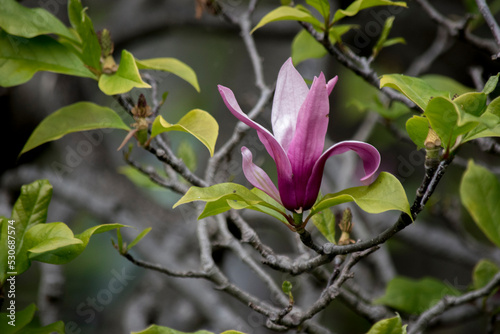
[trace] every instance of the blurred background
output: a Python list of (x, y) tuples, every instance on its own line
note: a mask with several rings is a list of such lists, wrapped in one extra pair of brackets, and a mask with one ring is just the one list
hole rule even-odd
[[(0, 102), (4, 127), (0, 133), (2, 144), (0, 214), (8, 217), (22, 185), (45, 177), (55, 186), (48, 221), (64, 221), (77, 233), (93, 225), (115, 222), (136, 227), (123, 231), (129, 240), (147, 226), (154, 229), (135, 249), (135, 255), (173, 268), (197, 269), (196, 213), (191, 206), (170, 209), (180, 196), (127, 175), (122, 153), (116, 151), (126, 133), (119, 130), (71, 134), (17, 157), (30, 134), (43, 118), (59, 108), (78, 101), (90, 101), (114, 108), (128, 124), (134, 122), (112, 98), (101, 93), (93, 81), (42, 72), (22, 86), (0, 89)], [(154, 323), (185, 331), (239, 329), (248, 333), (266, 333), (261, 316), (216, 290), (209, 283), (199, 280), (170, 278), (133, 266), (113, 249), (109, 238), (117, 236), (108, 234), (94, 236), (85, 252), (69, 264), (57, 267), (36, 262), (18, 281), (18, 303), (25, 306), (36, 300), (40, 309), (39, 316), (45, 322), (64, 320), (68, 333), (127, 333), (140, 330)], [(159, 93), (170, 92), (161, 113), (168, 122), (175, 123), (191, 109), (200, 108), (212, 114), (221, 125), (217, 148), (229, 138), (236, 121), (223, 104), (217, 89), (217, 83), (232, 88), (244, 112), (249, 110), (259, 98), (252, 67), (237, 27), (205, 11), (200, 19), (195, 17), (195, 0), (82, 0), (97, 30), (109, 29), (115, 45), (115, 58), (126, 48), (138, 58), (175, 57), (192, 67), (198, 76), (201, 92), (197, 93), (190, 85), (173, 75), (156, 75)], [(416, 226), (410, 227), (388, 243), (388, 266), (385, 278), (372, 279), (376, 273), (370, 260), (359, 266), (360, 280), (375, 297), (381, 295), (384, 289), (369, 282), (384, 281), (395, 274), (417, 278), (433, 276), (459, 289), (465, 290), (471, 281), (471, 270), (482, 254), (491, 252), (487, 242), (461, 206), (458, 197), (458, 185), (467, 159), (474, 157), (500, 168), (498, 158), (480, 152), (470, 143), (462, 149), (456, 164), (452, 166)], [(340, 80), (331, 96), (329, 135), (331, 141), (350, 140), (371, 113), (374, 129), (366, 140), (379, 149), (382, 155), (382, 170), (394, 173), (403, 184), (411, 202), (423, 176), (424, 152), (416, 149), (415, 145), (398, 137), (411, 113), (385, 118), (359, 108), (359, 102), (371, 100), (378, 92), (330, 56), (301, 62), (297, 68), (307, 80), (323, 71), (328, 79), (338, 74)], [(416, 60), (433, 45), (439, 30), (416, 2), (409, 0), (407, 9), (397, 11), (391, 37), (403, 37), (407, 42), (384, 49), (373, 64), (378, 74), (407, 73), (419, 66), (419, 74), (446, 75), (469, 87), (476, 87), (470, 70), (478, 67), (483, 81), (499, 72), (500, 66), (487, 54), (459, 40), (451, 45), (431, 64), (416, 64)], [(256, 31), (254, 37), (263, 62), (266, 84), (273, 85), (280, 67), (291, 54), (291, 42), (301, 28), (296, 22), (277, 22)], [(344, 35), (345, 44), (361, 55), (369, 55), (387, 15), (387, 7), (366, 10), (353, 19), (346, 18), (344, 23), (359, 24), (359, 28)], [(259, 215), (247, 213), (247, 217), (262, 239), (279, 253), (290, 254), (294, 249), (286, 228)], [(324, 313), (321, 320), (340, 333), (365, 333), (371, 325), (339, 302), (335, 302)], [(266, 298), (266, 288), (229, 253), (215, 251), (214, 257), (237, 285), (262, 298)], [(187, 134), (171, 133), (168, 137), (175, 152), (186, 143), (194, 148), (197, 174), (202, 176), (209, 155), (207, 149)], [(369, 216), (366, 230), (355, 230), (356, 236), (373, 235), (396, 220), (397, 213)], [(297, 303), (306, 305), (316, 297), (309, 292), (322, 288), (312, 280), (303, 281), (275, 272), (276, 280), (290, 280), (303, 292)], [(61, 0), (20, 1), (24, 6), (45, 8), (67, 23), (66, 1)], [(475, 252), (441, 252), (427, 246), (449, 240), (449, 235), (462, 235), (461, 242), (475, 248)], [(432, 3), (449, 18), (464, 16), (470, 1), (440, 0)], [(335, 157), (327, 165), (323, 192), (335, 192), (343, 160)], [(432, 333), (482, 333), (487, 319), (476, 318), (468, 322)], [(243, 143), (258, 152), (254, 157), (269, 170), (274, 170), (267, 154), (255, 139), (255, 133), (250, 133)], [(261, 0), (253, 17), (254, 25), (268, 12), (281, 4), (278, 0)], [(248, 185), (241, 172), (239, 146), (234, 153), (235, 164), (226, 174), (235, 182)], [(248, 4), (246, 0), (221, 0), (222, 7), (236, 15)], [(132, 156), (143, 165), (161, 166), (152, 156), (136, 148)], [(270, 129), (270, 104), (257, 120)], [(477, 35), (490, 38), (489, 30), (484, 25), (475, 31)], [(346, 8), (351, 1), (331, 1), (333, 8)], [(357, 178), (351, 178), (344, 186), (358, 186)], [(237, 310), (241, 318), (230, 318), (231, 310)], [(140, 92), (133, 92), (134, 101)]]

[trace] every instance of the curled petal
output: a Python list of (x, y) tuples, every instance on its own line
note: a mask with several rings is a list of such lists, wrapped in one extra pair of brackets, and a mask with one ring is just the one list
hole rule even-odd
[(252, 128), (257, 130), (258, 136), (261, 141), (266, 148), (268, 152), (274, 160), (276, 164), (279, 179), (287, 180), (292, 178), (292, 170), (290, 162), (284, 150), (272, 134), (266, 129), (259, 124), (250, 119), (241, 109), (232, 91), (228, 88), (218, 84), (218, 88), (224, 102), (233, 115), (241, 121)]
[(274, 136), (286, 152), (294, 135), (299, 111), (309, 92), (309, 88), (302, 77), (293, 65), (290, 57), (282, 66), (278, 75), (272, 109), (272, 127)]
[(321, 183), (321, 181), (326, 161), (330, 156), (343, 153), (351, 150), (358, 154), (358, 156), (362, 159), (365, 172), (365, 176), (360, 181), (367, 181), (375, 174), (380, 164), (381, 159), (378, 150), (370, 144), (358, 141), (344, 141), (331, 146), (328, 150), (323, 153), (314, 166), (311, 177), (308, 182), (306, 194), (307, 204), (311, 206), (313, 205), (318, 195)]
[(245, 176), (250, 183), (255, 187), (263, 191), (274, 199), (281, 204), (281, 201), (278, 190), (266, 172), (252, 162), (252, 155), (251, 151), (247, 148), (243, 146), (241, 149), (242, 157), (242, 168)]

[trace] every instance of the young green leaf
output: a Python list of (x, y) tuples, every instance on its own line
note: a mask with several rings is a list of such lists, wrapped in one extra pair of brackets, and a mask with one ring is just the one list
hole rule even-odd
[(416, 116), (411, 117), (406, 123), (406, 129), (409, 136), (412, 141), (416, 144), (419, 149), (425, 147), (425, 141), (427, 137), (429, 130), (429, 122), (426, 117)]
[(358, 25), (350, 24), (337, 24), (335, 25), (329, 29), (329, 37), (330, 41), (332, 44), (341, 43), (341, 37), (352, 29), (360, 27)]
[(459, 296), (461, 293), (453, 287), (435, 279), (427, 277), (419, 280), (415, 280), (403, 277), (396, 277), (388, 283), (385, 294), (373, 302), (377, 304), (382, 304), (396, 309), (402, 311), (413, 314), (419, 314), (436, 304), (439, 300), (445, 296)]
[(482, 93), (474, 92), (469, 92), (456, 97), (453, 101), (461, 110), (463, 112), (475, 116), (479, 117), (485, 112), (487, 107), (486, 102), (487, 104), (487, 98), (486, 94)]
[(130, 52), (123, 49), (120, 64), (117, 71), (113, 74), (102, 74), (99, 79), (99, 87), (101, 91), (108, 95), (113, 95), (126, 93), (135, 88), (151, 88), (151, 86), (142, 80), (134, 58)]
[(361, 10), (377, 6), (396, 6), (407, 7), (405, 2), (395, 2), (388, 0), (356, 0), (349, 5), (345, 10), (340, 9), (335, 12), (332, 22), (332, 24), (347, 16), (351, 17), (356, 15)]
[(87, 14), (85, 9), (83, 8), (80, 0), (70, 0), (68, 4), (68, 14), (71, 24), (78, 34), (82, 42), (80, 56), (86, 65), (92, 68), (100, 71), (101, 67), (100, 59), (101, 57), (101, 48), (91, 20)]
[(372, 54), (374, 58), (382, 49), (384, 47), (387, 40), (389, 34), (392, 28), (395, 17), (391, 16), (386, 19), (382, 32), (377, 42), (374, 47), (373, 46), (372, 53)]
[(331, 243), (336, 243), (335, 236), (335, 216), (332, 212), (330, 208), (326, 208), (316, 214), (312, 218), (312, 222), (325, 238)]
[(104, 107), (88, 102), (79, 102), (74, 104), (64, 107), (56, 111), (44, 119), (35, 129), (20, 153), (20, 155), (40, 145), (50, 141), (56, 140), (70, 133), (89, 130), (105, 128), (113, 128), (125, 130), (131, 130), (111, 108)]
[(133, 247), (149, 233), (152, 229), (151, 227), (144, 229), (126, 248), (127, 252)]
[(473, 285), (472, 283), (474, 289), (480, 289), (487, 285), (490, 281), (500, 270), (500, 268), (493, 262), (484, 258), (483, 260), (479, 261), (475, 267), (473, 271)]
[(241, 185), (233, 183), (222, 183), (203, 188), (195, 187), (191, 187), (186, 193), (178, 202), (174, 204), (173, 208), (183, 204), (195, 201), (202, 201), (212, 203), (200, 216), (199, 219), (206, 217), (210, 215), (221, 213), (226, 211), (231, 208), (240, 209), (247, 208), (259, 211), (261, 207), (275, 211), (279, 215), (285, 216), (284, 208), (274, 201), (270, 201), (266, 198), (261, 197), (262, 194), (257, 195), (258, 192), (252, 191)]
[(369, 213), (379, 213), (391, 210), (398, 210), (406, 213), (411, 216), (409, 204), (404, 189), (399, 181), (390, 173), (382, 172), (374, 182), (368, 186), (364, 186), (349, 188), (337, 193), (326, 195), (315, 204), (311, 210), (309, 218), (321, 211), (332, 206), (353, 201), (363, 210)]
[(395, 317), (381, 320), (374, 324), (370, 329), (367, 334), (405, 334), (407, 333), (406, 329), (407, 325), (403, 326), (401, 318), (399, 314)]
[(322, 27), (324, 24), (317, 19), (310, 13), (301, 9), (287, 6), (281, 6), (264, 16), (251, 32), (252, 33), (256, 30), (269, 23), (277, 21), (289, 20), (307, 22), (313, 24), (313, 26)]
[(436, 97), (429, 102), (425, 110), (424, 114), (427, 118), (432, 128), (437, 134), (441, 140), (443, 147), (449, 150), (456, 144), (458, 137), (468, 132), (478, 125), (477, 116), (476, 118), (461, 111), (456, 104), (447, 98), (441, 97)]
[(330, 5), (328, 0), (306, 0), (306, 3), (311, 6), (315, 8), (321, 15), (324, 19), (328, 21), (329, 20), (330, 12)]
[(449, 93), (447, 92), (436, 90), (425, 81), (421, 79), (407, 76), (400, 74), (391, 74), (387, 75), (383, 75), (380, 80), (380, 88), (389, 87), (399, 91), (420, 107), (422, 110), (426, 110), (427, 105), (432, 98), (439, 97), (449, 97)]
[(25, 236), (24, 245), (23, 245), (28, 254), (29, 261), (35, 260), (48, 263), (59, 263), (60, 259), (57, 253), (57, 250), (63, 249), (68, 246), (82, 244), (81, 240), (74, 237), (74, 235), (70, 228), (64, 223), (57, 222), (53, 223), (39, 224), (29, 229)]
[(477, 225), (490, 240), (500, 248), (500, 220), (497, 218), (500, 217), (500, 206), (497, 204), (500, 203), (500, 183), (496, 176), (487, 169), (476, 164), (471, 160), (468, 165), (467, 169), (464, 174), (460, 186), (460, 195), (463, 204)]
[(213, 156), (219, 128), (217, 121), (207, 112), (200, 109), (193, 109), (180, 119), (177, 124), (172, 124), (166, 121), (162, 116), (158, 116), (153, 123), (151, 137), (152, 138), (161, 133), (169, 131), (179, 131), (189, 133), (194, 136), (204, 144), (208, 149), (211, 156)]
[(106, 224), (92, 227), (86, 230), (82, 233), (78, 235), (73, 235), (73, 232), (63, 223), (49, 223), (37, 225), (28, 231), (26, 236), (27, 250), (30, 260), (54, 264), (64, 264), (71, 261), (82, 253), (87, 246), (91, 236), (95, 234), (103, 233), (118, 228), (124, 227), (124, 225), (118, 224)]
[(485, 85), (482, 92), (483, 93), (487, 95), (493, 92), (496, 87), (498, 83), (500, 73), (496, 74), (498, 75), (492, 76), (491, 76)]
[[(0, 239), (0, 285), (8, 277), (7, 272), (14, 272), (20, 274), (29, 268), (29, 263), (28, 257), (23, 246), (25, 235), (29, 229), (36, 225), (45, 223), (47, 216), (48, 208), (51, 198), (53, 189), (48, 180), (38, 180), (28, 185), (21, 186), (21, 193), (14, 206), (12, 212), (12, 217), (10, 220), (5, 218), (2, 219)], [(16, 260), (14, 268), (8, 265), (8, 235), (14, 236), (15, 242), (14, 247)], [(9, 231), (16, 231), (13, 235)]]
[(291, 51), (292, 60), (295, 66), (296, 65), (308, 59), (315, 58), (321, 58), (327, 54), (327, 52), (323, 45), (322, 45), (313, 37), (305, 30), (301, 30), (295, 37), (292, 42)]
[(39, 36), (28, 39), (10, 35), (5, 32), (0, 30), (0, 64), (0, 86), (5, 87), (9, 87), (22, 84), (30, 80), (36, 72), (45, 71), (96, 79), (95, 75), (85, 67), (81, 59), (65, 46), (49, 36)]
[(2, 0), (1, 2), (0, 21), (0, 28), (11, 35), (28, 38), (42, 35), (53, 34), (59, 35), (71, 40), (75, 40), (75, 37), (63, 23), (46, 9), (40, 8), (29, 8), (24, 6), (13, 0)]
[(198, 82), (196, 74), (193, 69), (184, 63), (177, 59), (173, 58), (155, 58), (153, 59), (140, 60), (136, 59), (136, 64), (139, 69), (148, 69), (169, 72), (177, 76), (186, 81), (190, 84), (200, 93), (200, 88)]

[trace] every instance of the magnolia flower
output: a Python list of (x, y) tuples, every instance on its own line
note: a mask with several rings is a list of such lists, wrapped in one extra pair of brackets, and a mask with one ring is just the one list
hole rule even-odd
[(310, 89), (293, 65), (290, 57), (283, 65), (278, 76), (272, 109), (272, 122), (273, 134), (259, 124), (250, 119), (241, 109), (233, 93), (229, 88), (219, 85), (218, 89), (226, 105), (233, 115), (241, 121), (257, 131), (258, 137), (276, 164), (278, 180), (278, 189), (265, 171), (253, 163), (251, 151), (245, 147), (241, 149), (243, 160), (242, 166), (245, 177), (252, 185), (266, 193), (289, 210), (300, 213), (311, 208), (314, 204), (318, 196), (325, 164), (327, 159), (331, 156), (351, 150), (357, 153), (363, 161), (365, 175), (360, 181), (365, 181), (371, 178), (378, 168), (380, 163), (380, 154), (372, 145), (358, 141), (343, 141), (332, 146), (323, 153), (324, 143), (329, 121), (329, 95), (337, 82), (337, 76), (327, 82), (323, 73), (314, 79)]

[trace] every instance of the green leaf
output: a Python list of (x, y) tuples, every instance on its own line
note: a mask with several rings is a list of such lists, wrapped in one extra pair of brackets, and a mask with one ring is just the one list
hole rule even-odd
[[(16, 310), (15, 319), (15, 326), (9, 325), (9, 321), (12, 320), (8, 317), (9, 311), (0, 313), (0, 333), (5, 334), (24, 333), (23, 329), (31, 322), (34, 316), (36, 310), (36, 306), (33, 302), (24, 309), (20, 311)], [(8, 308), (11, 305), (5, 305), (4, 307)]]
[[(241, 185), (233, 183), (222, 183), (203, 188), (195, 187), (191, 187), (186, 193), (178, 202), (174, 204), (173, 208), (183, 204), (195, 201), (214, 202), (212, 203), (222, 206), (222, 211), (218, 212), (218, 208), (212, 205), (211, 208), (211, 212), (221, 213), (227, 210), (228, 203), (234, 209), (245, 208), (254, 209), (260, 206), (273, 210), (283, 216), (286, 216), (282, 208), (282, 207), (274, 205), (264, 199), (245, 187)], [(208, 216), (204, 210), (203, 217), (201, 215), (199, 219), (203, 218)], [(233, 201), (240, 201), (239, 205)]]
[(382, 32), (377, 42), (373, 48), (372, 52), (373, 56), (376, 56), (382, 49), (384, 47), (387, 40), (389, 34), (392, 28), (395, 17), (391, 16), (386, 19)]
[(281, 6), (264, 16), (260, 21), (253, 29), (251, 33), (263, 26), (269, 23), (277, 21), (289, 20), (307, 22), (319, 27), (324, 25), (310, 13), (301, 9), (287, 6)]
[(482, 92), (483, 93), (487, 95), (493, 92), (496, 87), (498, 83), (500, 73), (496, 74), (498, 75), (492, 76), (491, 76), (485, 85)]
[(122, 52), (120, 64), (118, 70), (113, 74), (102, 74), (99, 79), (99, 87), (101, 91), (108, 95), (113, 95), (126, 93), (135, 88), (151, 88), (151, 86), (142, 80), (134, 58), (130, 52), (123, 50)]
[(409, 136), (412, 141), (416, 144), (419, 149), (425, 147), (425, 141), (427, 137), (429, 130), (429, 122), (426, 117), (418, 116), (414, 116), (406, 121), (406, 129)]
[(148, 234), (152, 229), (151, 227), (144, 229), (132, 242), (128, 245), (126, 250), (128, 251), (134, 246)]
[(451, 286), (435, 279), (429, 277), (418, 280), (402, 277), (396, 277), (388, 283), (385, 294), (373, 302), (377, 304), (382, 304), (412, 314), (419, 314), (436, 304), (441, 299), (445, 296), (459, 296), (460, 292)]
[(80, 0), (70, 0), (68, 4), (68, 14), (71, 24), (78, 34), (82, 42), (80, 55), (85, 64), (97, 70), (101, 70), (101, 64), (100, 60), (101, 56), (101, 48), (91, 20), (86, 13), (86, 9), (83, 8)]
[(74, 104), (64, 107), (56, 111), (44, 119), (36, 128), (21, 151), (20, 155), (42, 144), (59, 139), (65, 135), (70, 133), (89, 130), (105, 128), (113, 128), (127, 130), (131, 130), (111, 108), (104, 107), (88, 102), (79, 102)]
[(181, 141), (177, 149), (177, 155), (191, 171), (195, 171), (197, 166), (197, 156), (192, 146), (189, 142), (182, 140), (184, 141)]
[(27, 38), (31, 38), (37, 36), (49, 34), (54, 34), (65, 37), (71, 40), (75, 39), (74, 35), (69, 30), (61, 21), (48, 11), (42, 8), (28, 8), (13, 0), (0, 0), (0, 6), (2, 10), (0, 12), (0, 28), (7, 32), (8, 34)]
[(500, 270), (500, 268), (493, 262), (484, 258), (483, 260), (479, 261), (477, 265), (474, 267), (473, 274), (473, 281), (472, 285), (474, 289), (480, 289), (487, 285)]
[(463, 112), (479, 117), (486, 111), (487, 96), (483, 93), (473, 92), (469, 92), (456, 97), (453, 101)]
[(500, 117), (500, 97), (498, 97), (491, 101), (489, 105), (487, 106), (486, 113), (490, 113)]
[(437, 134), (441, 140), (443, 147), (449, 150), (454, 146), (459, 136), (464, 134), (471, 130), (478, 125), (477, 118), (469, 117), (464, 113), (460, 111), (457, 105), (447, 98), (441, 97), (436, 97), (429, 102), (425, 110), (424, 115), (427, 117), (432, 128)]
[(401, 319), (399, 315), (395, 317), (381, 320), (376, 323), (372, 326), (367, 334), (407, 334), (406, 329), (407, 325), (403, 326)]
[(342, 24), (337, 24), (335, 25), (329, 29), (329, 37), (332, 44), (337, 44), (335, 43), (341, 42), (341, 37), (350, 30), (358, 27), (358, 25), (350, 24), (346, 24), (340, 25)]
[(443, 91), (450, 92), (450, 96), (459, 95), (465, 94), (465, 93), (474, 91), (474, 89), (467, 87), (447, 76), (438, 75), (434, 74), (429, 74), (421, 77), (425, 82), (433, 88), (439, 91)]
[(188, 82), (190, 84), (199, 92), (200, 90), (196, 74), (189, 66), (177, 59), (173, 58), (152, 58), (154, 59), (140, 60), (136, 59), (136, 64), (139, 69), (145, 69), (158, 70), (172, 73), (173, 74)]
[(330, 242), (334, 244), (336, 243), (335, 236), (335, 216), (329, 208), (326, 208), (316, 214), (312, 218), (312, 222), (318, 229), (325, 238)]
[(37, 71), (46, 71), (69, 75), (96, 79), (95, 75), (85, 67), (81, 59), (65, 46), (49, 36), (39, 36), (29, 39), (13, 36), (8, 34), (4, 31), (0, 31), (0, 86), (5, 87), (9, 87), (22, 84), (30, 80)]
[(391, 210), (398, 210), (406, 213), (411, 216), (410, 207), (404, 189), (399, 181), (390, 173), (382, 172), (374, 182), (368, 186), (364, 186), (349, 188), (337, 193), (326, 195), (315, 204), (311, 210), (309, 217), (310, 217), (325, 209), (335, 205), (353, 201), (363, 210), (369, 213), (379, 213)]
[[(51, 198), (53, 189), (48, 180), (38, 180), (30, 184), (22, 186), (20, 195), (13, 208), (11, 221), (4, 218), (1, 225), (0, 244), (0, 283), (3, 283), (8, 276), (6, 272), (17, 272), (18, 275), (28, 269), (29, 265), (29, 261), (26, 252), (22, 252), (25, 235), (29, 229), (38, 224), (42, 224), (46, 222), (48, 208)], [(15, 268), (8, 266), (8, 240), (15, 240), (14, 246), (15, 252)]]
[(133, 332), (130, 334), (214, 334), (214, 333), (203, 330), (198, 331), (190, 333), (182, 332), (175, 330), (171, 329), (167, 327), (155, 325), (150, 325), (147, 329), (137, 332)]
[(141, 172), (135, 168), (131, 166), (121, 166), (117, 169), (119, 173), (126, 176), (129, 180), (137, 186), (137, 187), (142, 188), (154, 190), (166, 190), (158, 184), (154, 182), (146, 175)]
[[(81, 234), (73, 236), (73, 232), (63, 223), (51, 223), (34, 226), (37, 229), (28, 235), (33, 239), (29, 244), (39, 242), (41, 243), (28, 250), (30, 254), (30, 258), (42, 262), (54, 264), (64, 264), (71, 261), (82, 253), (87, 246), (92, 235), (102, 233), (119, 228), (124, 227), (124, 225), (118, 224), (106, 224), (92, 227), (86, 230)], [(57, 247), (43, 241), (44, 234), (49, 239), (54, 238), (53, 242)]]
[(71, 245), (82, 244), (81, 240), (74, 237), (73, 233), (67, 225), (63, 223), (48, 223), (44, 224), (39, 224), (29, 229), (25, 236), (25, 248), (27, 251), (29, 260), (37, 260), (41, 262), (52, 263), (58, 263), (61, 261), (55, 251)]
[(153, 123), (152, 128), (151, 138), (161, 133), (169, 131), (179, 131), (189, 133), (195, 137), (205, 145), (210, 152), (210, 155), (213, 156), (219, 128), (217, 121), (207, 112), (200, 109), (193, 109), (184, 116), (181, 119), (177, 124), (171, 124), (165, 120), (162, 116), (158, 116)]
[(500, 206), (497, 204), (500, 203), (500, 183), (494, 174), (485, 168), (477, 165), (471, 159), (463, 176), (460, 187), (460, 195), (463, 204), (477, 225), (490, 240), (500, 248)]
[(449, 97), (449, 93), (447, 92), (435, 90), (425, 81), (421, 79), (407, 76), (400, 74), (391, 74), (387, 75), (383, 75), (380, 80), (380, 88), (389, 87), (399, 91), (420, 107), (424, 111), (431, 98), (439, 97)]
[(327, 54), (326, 49), (313, 37), (305, 30), (301, 30), (295, 37), (293, 40), (291, 50), (292, 48), (291, 54), (294, 65), (297, 65), (303, 61), (308, 59), (315, 58), (321, 58)]
[(282, 285), (282, 290), (286, 295), (287, 293), (287, 295), (291, 293), (292, 289), (292, 283), (289, 281), (284, 281)]
[(396, 6), (407, 7), (405, 2), (394, 2), (387, 0), (356, 0), (349, 5), (345, 10), (340, 9), (335, 12), (334, 17), (332, 21), (332, 24), (347, 16), (351, 17), (356, 15), (361, 10), (377, 6)]
[[(262, 199), (266, 203), (272, 205), (272, 209), (264, 205), (250, 205), (242, 201), (234, 200), (236, 201), (226, 201), (229, 207), (238, 210), (245, 209), (249, 209), (267, 214), (279, 220), (288, 226), (288, 221), (285, 214), (286, 210), (283, 206), (272, 198), (267, 194), (261, 190), (256, 188), (254, 188), (250, 191)], [(279, 210), (275, 210), (276, 207)]]
[(306, 0), (306, 3), (311, 6), (315, 8), (322, 16), (324, 18), (329, 21), (330, 9), (330, 5), (328, 0)]
[[(227, 330), (229, 331), (225, 331), (220, 334), (246, 334), (244, 333), (239, 331), (233, 330)], [(205, 334), (207, 334), (206, 332)]]

